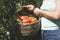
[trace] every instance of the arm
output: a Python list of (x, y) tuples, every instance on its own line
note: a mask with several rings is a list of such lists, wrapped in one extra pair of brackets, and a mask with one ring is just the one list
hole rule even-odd
[(37, 15), (41, 15), (47, 18), (52, 19), (59, 19), (60, 17), (60, 0), (57, 0), (56, 5), (55, 11), (51, 12), (46, 11), (42, 10), (41, 10), (37, 8), (34, 9), (34, 13)]

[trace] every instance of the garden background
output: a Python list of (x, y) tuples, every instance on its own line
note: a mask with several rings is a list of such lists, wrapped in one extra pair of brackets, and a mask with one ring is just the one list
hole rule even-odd
[[(0, 40), (25, 40), (26, 38), (27, 37), (22, 37), (19, 29), (18, 23), (16, 21), (16, 15), (20, 15), (19, 12), (16, 11), (19, 10), (20, 7), (18, 6), (21, 6), (31, 4), (36, 5), (34, 6), (40, 8), (41, 4), (42, 4), (42, 0), (0, 0)], [(27, 15), (29, 15), (31, 16), (35, 14), (29, 14), (30, 13), (28, 11), (24, 9), (22, 10), (24, 11), (21, 11), (23, 15), (25, 15), (27, 14), (25, 13), (29, 13)], [(26, 39), (28, 40), (28, 38)]]

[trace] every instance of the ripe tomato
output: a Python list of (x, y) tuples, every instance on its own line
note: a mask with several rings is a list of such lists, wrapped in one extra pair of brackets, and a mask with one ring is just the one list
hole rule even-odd
[(30, 23), (31, 21), (29, 18), (27, 19), (23, 19), (22, 22), (25, 23)]
[(38, 19), (34, 17), (24, 16), (19, 16), (19, 18), (17, 18), (18, 23), (20, 19), (21, 20), (23, 24), (24, 25), (25, 25), (32, 22), (36, 22), (37, 20)]
[(31, 22), (36, 22), (37, 20), (37, 18), (31, 18)]
[(32, 19), (34, 17), (29, 17), (29, 19)]
[(30, 17), (26, 16), (25, 15), (25, 19), (28, 19)]
[(29, 17), (27, 16), (20, 16), (20, 18), (21, 20), (26, 19)]
[(24, 16), (19, 16), (22, 21), (24, 18)]

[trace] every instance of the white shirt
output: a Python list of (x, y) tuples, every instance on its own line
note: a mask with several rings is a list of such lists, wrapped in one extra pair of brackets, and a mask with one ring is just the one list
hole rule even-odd
[[(42, 30), (58, 30), (59, 29), (58, 25), (53, 22), (50, 20), (46, 18), (42, 17), (41, 20), (42, 25), (40, 26), (42, 26), (41, 29)], [(43, 3), (40, 9), (47, 11), (54, 11), (56, 6), (56, 0), (46, 0), (48, 1), (43, 0)]]

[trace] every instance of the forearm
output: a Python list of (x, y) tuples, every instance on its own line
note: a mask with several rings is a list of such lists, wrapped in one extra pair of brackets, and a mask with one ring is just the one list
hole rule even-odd
[[(41, 9), (37, 10), (38, 11), (38, 15), (40, 15), (41, 17), (41, 15), (47, 18), (52, 19), (58, 19), (59, 18), (57, 12), (53, 11), (48, 11), (40, 10)], [(36, 13), (36, 8), (35, 7), (34, 13)]]
[(59, 14), (58, 16), (57, 12), (53, 11), (46, 11), (40, 10), (40, 14), (41, 14), (45, 17), (51, 19), (59, 19)]

